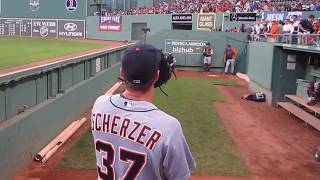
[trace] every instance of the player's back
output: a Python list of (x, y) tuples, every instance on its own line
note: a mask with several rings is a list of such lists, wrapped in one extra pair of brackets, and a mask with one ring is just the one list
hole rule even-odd
[(174, 179), (179, 178), (186, 179), (190, 176), (189, 169), (194, 168), (195, 164), (184, 137), (179, 122), (174, 118), (157, 109), (153, 104), (145, 101), (135, 101), (127, 99), (119, 94), (112, 96), (102, 96), (98, 98), (92, 110), (91, 125), (95, 143), (98, 172), (99, 179), (137, 179), (141, 180)]

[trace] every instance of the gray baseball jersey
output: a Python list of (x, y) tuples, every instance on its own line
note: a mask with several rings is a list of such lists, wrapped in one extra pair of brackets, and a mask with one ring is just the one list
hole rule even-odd
[(127, 99), (121, 95), (105, 96), (105, 95), (98, 98), (93, 106), (91, 118), (91, 127), (94, 139), (96, 153), (97, 165), (98, 179), (118, 180), (122, 179), (127, 180), (158, 180), (162, 179), (169, 180), (183, 180), (190, 178), (190, 170), (195, 168), (195, 162), (184, 137), (180, 123), (174, 118), (161, 111), (154, 104), (144, 101), (136, 101)]

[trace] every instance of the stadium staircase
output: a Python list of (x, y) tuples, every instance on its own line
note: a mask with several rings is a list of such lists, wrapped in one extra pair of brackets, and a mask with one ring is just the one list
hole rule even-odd
[(278, 102), (277, 104), (278, 106), (283, 108), (289, 112), (289, 114), (291, 114), (297, 117), (302, 120), (307, 124), (311, 125), (313, 127), (318, 130), (320, 130), (320, 105), (311, 106), (307, 105), (307, 101), (304, 99), (296, 95), (286, 95), (285, 98), (286, 98), (286, 102)]

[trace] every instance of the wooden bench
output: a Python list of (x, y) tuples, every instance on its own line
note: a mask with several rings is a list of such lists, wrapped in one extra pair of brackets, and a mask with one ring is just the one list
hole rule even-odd
[(307, 110), (312, 112), (317, 117), (319, 117), (320, 115), (320, 107), (316, 105), (312, 106), (307, 105), (307, 101), (304, 99), (298, 96), (294, 95), (288, 95), (284, 96), (288, 99), (289, 99), (299, 106), (301, 107), (301, 106), (307, 109)]
[(281, 107), (288, 111), (291, 115), (292, 114), (302, 120), (306, 123), (307, 123), (313, 127), (318, 130), (320, 130), (320, 120), (316, 117), (307, 112), (293, 104), (289, 102), (280, 102), (276, 103)]

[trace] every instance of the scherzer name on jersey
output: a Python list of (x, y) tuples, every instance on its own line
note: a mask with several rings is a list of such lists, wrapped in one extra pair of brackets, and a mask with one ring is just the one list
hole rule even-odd
[[(91, 129), (95, 131), (98, 131), (115, 135), (126, 138), (129, 140), (133, 141), (141, 145), (143, 145), (150, 150), (153, 150), (155, 144), (159, 141), (161, 137), (161, 133), (158, 131), (146, 125), (144, 125), (137, 121), (135, 121), (126, 117), (123, 117), (119, 115), (113, 115), (105, 113), (106, 114), (94, 113), (92, 115)], [(132, 128), (129, 131), (129, 127), (134, 127)], [(151, 134), (148, 137), (147, 134)], [(153, 132), (151, 133), (148, 132)]]

